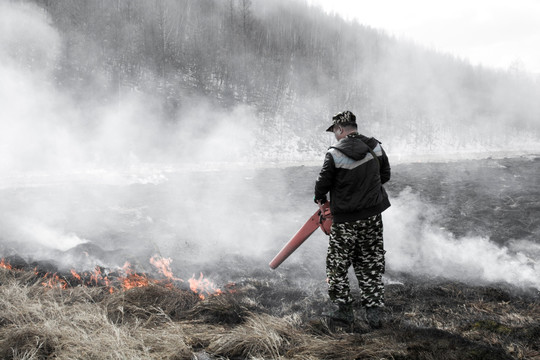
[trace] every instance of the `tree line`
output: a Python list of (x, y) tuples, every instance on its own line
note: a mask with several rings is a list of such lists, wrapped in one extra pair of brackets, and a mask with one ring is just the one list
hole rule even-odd
[(435, 146), (444, 139), (459, 147), (463, 141), (495, 142), (504, 140), (499, 133), (492, 139), (481, 135), (495, 127), (505, 135), (525, 133), (540, 136), (539, 106), (540, 85), (538, 80), (521, 72), (503, 71), (473, 66), (464, 60), (397, 39), (381, 31), (325, 13), (300, 1), (226, 0), (31, 0), (44, 8), (64, 37), (64, 47), (57, 75), (63, 84), (84, 93), (90, 88), (101, 88), (104, 101), (113, 101), (123, 93), (134, 89), (159, 95), (167, 118), (174, 122), (185, 100), (193, 96), (204, 96), (227, 108), (242, 103), (257, 108), (259, 126), (270, 137), (286, 129), (303, 138), (303, 147), (319, 147), (317, 135), (333, 113), (346, 109), (355, 110), (367, 130), (384, 133), (390, 138), (406, 138), (408, 143)]

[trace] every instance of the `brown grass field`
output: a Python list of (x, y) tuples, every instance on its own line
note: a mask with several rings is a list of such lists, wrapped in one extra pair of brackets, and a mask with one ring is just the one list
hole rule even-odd
[[(497, 286), (472, 286), (454, 282), (432, 282), (427, 284), (416, 281), (406, 284), (388, 285), (384, 328), (372, 331), (360, 320), (353, 326), (332, 323), (316, 315), (325, 307), (325, 297), (320, 293), (315, 295), (289, 287), (285, 283), (247, 279), (232, 291), (202, 300), (191, 291), (167, 287), (158, 284), (111, 293), (101, 287), (47, 288), (42, 285), (42, 279), (31, 272), (0, 269), (0, 358), (6, 359), (316, 359), (540, 359), (540, 300), (538, 294), (530, 293), (516, 294)], [(362, 309), (356, 309), (357, 316), (361, 319)]]
[[(354, 308), (357, 320), (352, 326), (331, 322), (319, 315), (328, 305), (324, 286), (299, 264), (291, 262), (281, 275), (255, 269), (247, 258), (243, 267), (227, 274), (235, 285), (221, 286), (223, 293), (202, 299), (187, 287), (164, 282), (151, 282), (145, 286), (112, 291), (106, 286), (82, 286), (67, 279), (63, 289), (60, 283), (44, 286), (43, 273), (23, 266), (8, 269), (5, 262), (0, 268), (0, 359), (340, 359), (494, 359), (540, 359), (540, 293), (538, 289), (518, 287), (505, 283), (475, 283), (389, 271), (393, 281), (386, 284), (385, 326), (374, 331), (366, 326), (361, 308)], [(520, 238), (536, 239), (539, 232), (539, 188), (540, 161), (536, 160), (500, 160), (506, 167), (480, 166), (473, 162), (450, 165), (399, 165), (394, 167), (395, 181), (388, 189), (392, 195), (408, 185), (418, 190), (431, 184), (424, 196), (434, 203), (445, 203), (447, 207), (469, 212), (466, 227), (487, 231), (495, 241), (504, 242), (506, 235), (520, 232)], [(463, 221), (455, 211), (444, 219), (444, 225), (456, 234), (463, 232)], [(520, 183), (496, 192), (492, 191), (505, 177)], [(306, 168), (290, 171), (307, 173), (306, 178), (312, 179), (316, 169)], [(448, 196), (451, 187), (463, 190)], [(303, 278), (300, 286), (291, 273)], [(449, 179), (448, 173), (457, 173), (461, 176)], [(235, 266), (225, 264), (225, 272)], [(484, 201), (472, 202), (480, 196)], [(493, 185), (488, 193), (489, 181)]]

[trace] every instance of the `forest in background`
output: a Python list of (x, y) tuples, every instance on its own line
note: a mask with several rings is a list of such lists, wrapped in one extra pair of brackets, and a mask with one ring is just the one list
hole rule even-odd
[(53, 0), (26, 0), (39, 4), (49, 15), (53, 25), (62, 34), (62, 49), (55, 70), (57, 85), (70, 90), (76, 98), (85, 99), (91, 94), (94, 101), (114, 104), (133, 92), (150, 94), (159, 100), (163, 122), (179, 122), (185, 106), (200, 98), (218, 107), (230, 110), (241, 103), (255, 109), (255, 118), (248, 120), (257, 128), (257, 146), (270, 154), (320, 154), (328, 145), (328, 138), (321, 134), (334, 113), (348, 108), (357, 114), (363, 132), (380, 138), (397, 152), (407, 149), (411, 151), (451, 151), (489, 149), (513, 149), (539, 143), (540, 135), (540, 79), (517, 69), (505, 71), (473, 66), (467, 61), (398, 39), (378, 30), (328, 14), (301, 1), (225, 0)]

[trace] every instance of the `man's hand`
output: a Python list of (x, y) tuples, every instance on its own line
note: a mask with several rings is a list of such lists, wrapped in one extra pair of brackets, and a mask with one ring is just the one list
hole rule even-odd
[(318, 199), (314, 197), (314, 202), (317, 204), (322, 205), (326, 203), (328, 201), (326, 195), (323, 196), (325, 197)]

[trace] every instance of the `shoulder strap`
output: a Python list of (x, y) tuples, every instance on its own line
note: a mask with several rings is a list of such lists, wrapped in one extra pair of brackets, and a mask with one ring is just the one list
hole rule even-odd
[(378, 165), (378, 166), (380, 170), (380, 159), (379, 161), (378, 157), (372, 149), (368, 146), (367, 146), (369, 150), (369, 151), (372, 155), (376, 161)]
[[(380, 170), (380, 159), (379, 161), (378, 157), (373, 150), (367, 143), (367, 142), (362, 140), (366, 145), (367, 146), (369, 151), (376, 161), (378, 165), (378, 166)], [(378, 140), (371, 138), (372, 139), (373, 139), (378, 142)]]

